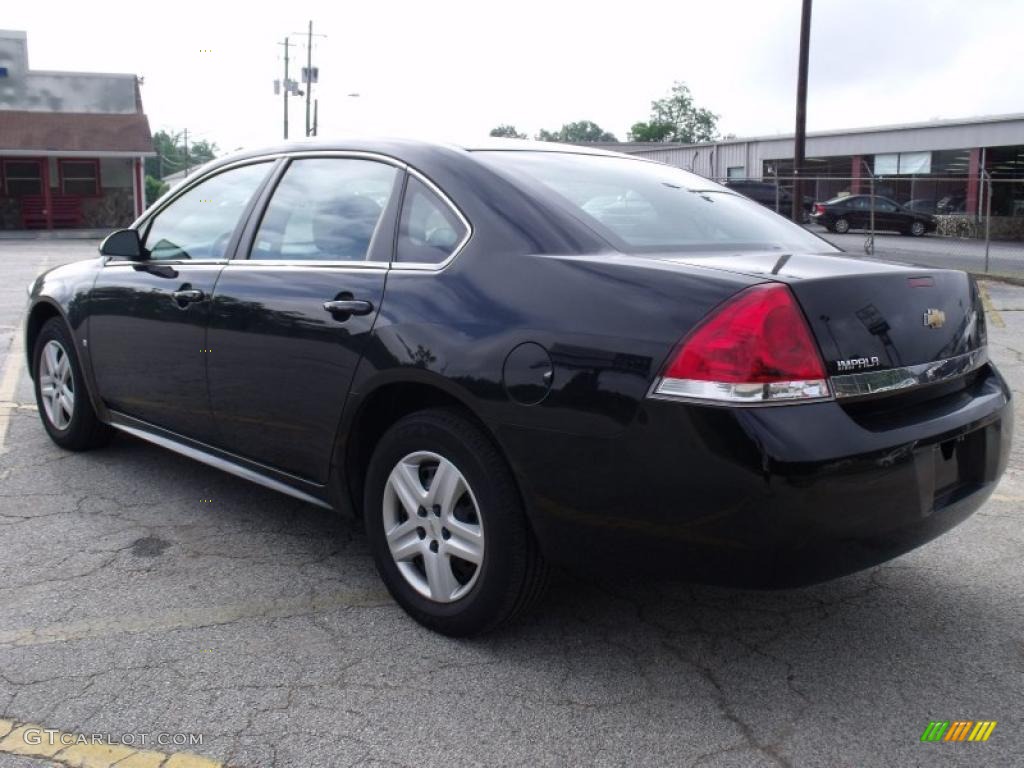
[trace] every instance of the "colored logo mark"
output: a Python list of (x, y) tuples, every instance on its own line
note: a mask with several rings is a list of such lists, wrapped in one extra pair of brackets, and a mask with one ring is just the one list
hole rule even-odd
[(944, 741), (961, 742), (965, 741), (976, 742), (988, 741), (998, 721), (930, 721), (919, 739), (923, 742), (931, 742)]

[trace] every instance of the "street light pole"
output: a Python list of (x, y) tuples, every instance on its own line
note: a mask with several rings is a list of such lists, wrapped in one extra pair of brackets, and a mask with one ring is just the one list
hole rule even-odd
[(796, 119), (794, 142), (794, 158), (793, 167), (794, 181), (791, 216), (794, 222), (801, 223), (803, 216), (802, 174), (805, 158), (807, 82), (808, 78), (809, 46), (812, 0), (803, 0), (802, 4), (797, 92)]

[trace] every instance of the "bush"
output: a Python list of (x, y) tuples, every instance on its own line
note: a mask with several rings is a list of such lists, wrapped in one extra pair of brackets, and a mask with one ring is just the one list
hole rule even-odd
[(152, 176), (146, 174), (145, 179), (145, 191), (146, 207), (150, 205), (168, 190), (169, 186), (164, 182)]

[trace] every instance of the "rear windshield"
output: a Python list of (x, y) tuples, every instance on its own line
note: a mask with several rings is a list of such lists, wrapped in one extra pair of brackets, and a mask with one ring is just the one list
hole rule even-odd
[(531, 151), (479, 151), (477, 157), (495, 169), (512, 176), (539, 195), (579, 217), (618, 248), (637, 252), (753, 249), (807, 252), (829, 252), (837, 250), (825, 241), (753, 201), (701, 177), (667, 165), (619, 157)]

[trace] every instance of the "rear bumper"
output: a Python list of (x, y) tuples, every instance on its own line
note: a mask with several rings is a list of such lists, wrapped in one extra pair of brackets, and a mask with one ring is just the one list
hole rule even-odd
[(515, 433), (504, 434), (542, 547), (550, 559), (573, 568), (619, 568), (713, 583), (752, 587), (792, 587), (844, 575), (888, 560), (929, 541), (963, 521), (989, 497), (1006, 466), (1014, 425), (1009, 390), (993, 368), (968, 390), (892, 416), (890, 424), (861, 423), (836, 402), (764, 408), (722, 408), (663, 401), (645, 401), (634, 425), (618, 438), (599, 442), (567, 435), (538, 437)]

